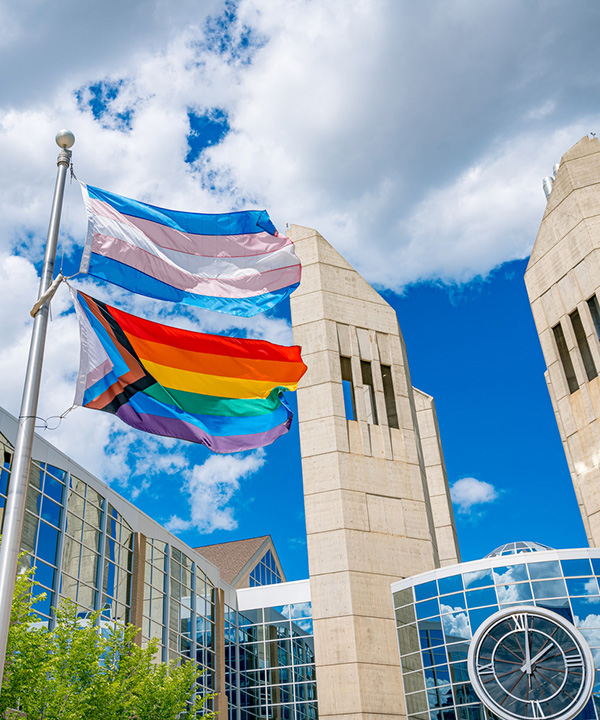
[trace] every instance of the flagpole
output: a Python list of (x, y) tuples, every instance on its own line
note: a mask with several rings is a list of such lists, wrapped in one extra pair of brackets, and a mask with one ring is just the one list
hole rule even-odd
[[(0, 546), (0, 692), (4, 669), (12, 605), (25, 513), (37, 408), (50, 300), (48, 299), (41, 306), (35, 315), (21, 406), (18, 432), (14, 453)], [(67, 130), (61, 130), (56, 136), (56, 143), (61, 149), (57, 159), (58, 168), (38, 297), (43, 295), (52, 283), (66, 176), (71, 160), (71, 148), (75, 141), (74, 134)]]

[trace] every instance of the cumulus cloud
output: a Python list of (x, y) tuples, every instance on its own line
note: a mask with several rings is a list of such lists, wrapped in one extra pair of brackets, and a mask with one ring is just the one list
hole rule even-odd
[(238, 526), (230, 502), (238, 489), (241, 480), (254, 474), (265, 464), (266, 452), (261, 449), (248, 454), (217, 455), (210, 456), (203, 464), (195, 466), (188, 475), (184, 488), (190, 499), (190, 517), (186, 519), (173, 515), (165, 525), (171, 532), (180, 532), (194, 528), (203, 533), (210, 533), (216, 530), (233, 530)]
[[(126, 11), (136, 28), (135, 39), (114, 26), (105, 33), (106, 5), (93, 0), (83, 12), (69, 0), (60, 0), (59, 9), (33, 24), (46, 30), (30, 37), (32, 9), (25, 6), (5, 11), (4, 42), (0, 42), (0, 59), (14, 71), (4, 77), (0, 103), (0, 146), (5, 172), (0, 180), (0, 228), (4, 242), (15, 248), (25, 237), (34, 252), (47, 221), (47, 205), (55, 152), (51, 140), (58, 126), (71, 125), (76, 134), (75, 168), (84, 180), (158, 204), (185, 209), (224, 210), (251, 204), (267, 206), (281, 230), (287, 221), (316, 227), (373, 281), (395, 290), (423, 278), (463, 283), (529, 251), (545, 204), (540, 182), (563, 152), (600, 121), (596, 98), (600, 82), (594, 70), (600, 51), (591, 30), (600, 18), (600, 8), (589, 5), (582, 11), (560, 3), (494, 1), (476, 6), (457, 0), (420, 5), (394, 0), (363, 2), (288, 0), (281, 5), (263, 0), (204, 3), (202, 12), (185, 0), (166, 13), (163, 0), (129, 2)], [(188, 113), (210, 113), (217, 109), (228, 118), (229, 133), (190, 163), (186, 163), (192, 134)], [(46, 52), (66, 12), (74, 22), (68, 55)], [(32, 51), (24, 64), (19, 38), (26, 34)], [(72, 233), (81, 234), (82, 213), (76, 209)], [(102, 108), (91, 102), (95, 92)]]
[[(324, 3), (288, 2), (285, 12), (260, 0), (239, 3), (245, 21), (256, 25), (269, 39), (240, 78), (241, 95), (228, 114), (233, 132), (205, 155), (212, 168), (228, 169), (225, 183), (267, 199), (279, 218), (316, 227), (372, 280), (395, 290), (412, 281), (435, 278), (463, 283), (502, 262), (529, 254), (544, 206), (541, 179), (570, 145), (599, 123), (598, 109), (582, 90), (576, 114), (566, 106), (568, 73), (578, 77), (586, 88), (599, 86), (589, 63), (583, 71), (577, 61), (567, 67), (549, 49), (561, 41), (572, 44), (593, 42), (590, 36), (575, 40), (581, 19), (555, 5), (547, 16), (543, 5), (493, 2), (475, 7), (459, 1), (420, 6), (385, 0), (349, 5), (341, 0)], [(277, 107), (277, 112), (265, 113), (264, 107)]]
[(471, 633), (468, 617), (465, 611), (460, 612), (460, 608), (453, 608), (447, 605), (441, 604), (442, 621), (444, 630), (446, 636), (447, 642), (451, 642), (464, 639), (470, 639)]
[(470, 477), (466, 477), (458, 480), (450, 487), (452, 502), (458, 509), (460, 513), (470, 513), (474, 507), (494, 502), (499, 496), (498, 492), (492, 484)]

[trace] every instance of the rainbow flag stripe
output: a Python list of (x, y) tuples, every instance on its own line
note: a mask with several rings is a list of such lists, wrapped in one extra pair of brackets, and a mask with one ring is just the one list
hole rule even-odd
[(107, 305), (80, 292), (71, 290), (80, 325), (81, 352), (75, 404), (115, 414), (132, 427), (155, 434), (201, 443), (218, 453), (236, 452), (266, 446), (289, 430), (293, 415), (283, 397), (284, 389), (294, 391), (306, 369), (297, 346), (278, 346), (265, 341), (216, 336), (173, 328), (140, 318)]
[(201, 214), (170, 210), (150, 205), (81, 183), (88, 219), (87, 237), (80, 271), (120, 286), (130, 291), (157, 299), (190, 304), (239, 316), (250, 317), (271, 308), (291, 293), (300, 283), (301, 267), (291, 240), (278, 234), (266, 211), (245, 211), (222, 214)]

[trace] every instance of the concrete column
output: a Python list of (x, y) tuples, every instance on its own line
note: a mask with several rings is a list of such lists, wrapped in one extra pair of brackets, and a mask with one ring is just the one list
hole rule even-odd
[(220, 588), (213, 588), (212, 592), (213, 624), (212, 640), (213, 662), (213, 689), (217, 694), (214, 700), (214, 709), (223, 718), (228, 718), (228, 700), (226, 692), (225, 647), (225, 634), (224, 630), (225, 614), (225, 601), (224, 590)]
[(417, 412), (417, 419), (422, 449), (437, 544), (440, 566), (447, 566), (456, 564), (460, 562), (460, 554), (449, 489), (435, 406), (433, 397), (415, 388), (414, 393)]
[[(594, 303), (600, 303), (600, 144), (597, 138), (584, 137), (562, 157), (553, 188), (548, 200), (525, 276), (525, 280), (536, 326), (547, 367), (546, 378), (574, 489), (589, 543), (593, 547), (600, 547), (600, 378), (592, 372), (590, 378), (590, 355), (596, 372), (600, 372), (600, 323), (594, 319)], [(564, 346), (557, 338), (557, 332), (564, 337)]]
[[(133, 535), (133, 556), (132, 579), (130, 623), (136, 627), (141, 629), (143, 621), (144, 584), (146, 556), (146, 536), (138, 532)], [(135, 643), (142, 646), (142, 634), (140, 630), (134, 638)]]
[[(440, 566), (436, 530), (417, 418), (417, 410), (403, 343), (394, 309), (314, 230), (293, 225), (288, 233), (303, 264), (302, 283), (290, 299), (294, 339), (301, 347), (308, 370), (297, 392), (302, 461), (320, 718), (351, 719), (404, 717), (404, 701), (390, 585), (398, 579)], [(340, 357), (350, 358), (357, 420), (347, 420)], [(449, 507), (445, 518), (453, 517)]]

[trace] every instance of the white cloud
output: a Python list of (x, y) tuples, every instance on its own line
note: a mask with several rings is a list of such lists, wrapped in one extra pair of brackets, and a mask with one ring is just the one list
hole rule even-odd
[(452, 501), (461, 513), (470, 513), (474, 506), (492, 503), (499, 497), (499, 494), (492, 484), (470, 477), (466, 477), (456, 481), (450, 488)]
[(173, 532), (179, 532), (195, 528), (204, 534), (219, 530), (232, 530), (238, 526), (230, 502), (238, 489), (241, 480), (255, 474), (265, 464), (265, 451), (261, 449), (248, 454), (222, 455), (212, 455), (201, 465), (196, 465), (188, 475), (184, 488), (185, 492), (190, 495), (190, 518), (186, 519), (173, 515), (164, 526)]
[(441, 604), (442, 621), (447, 642), (451, 642), (460, 639), (469, 639), (471, 636), (471, 632), (468, 618), (464, 609), (458, 608), (453, 608), (447, 605)]
[[(132, 0), (125, 5), (110, 1), (57, 0), (54, 4), (9, 3), (0, 8), (0, 63), (11, 70), (0, 77), (0, 275), (0, 320), (4, 339), (0, 351), (0, 403), (17, 414), (32, 323), (28, 315), (39, 283), (33, 263), (40, 263), (55, 174), (55, 131), (68, 126), (75, 132), (74, 167), (82, 180), (156, 204), (189, 210), (224, 211), (244, 205), (267, 207), (280, 231), (286, 222), (315, 226), (372, 281), (394, 289), (423, 278), (462, 282), (530, 251), (544, 204), (541, 181), (564, 151), (584, 134), (599, 127), (597, 66), (600, 52), (595, 36), (600, 7), (498, 0), (476, 4), (460, 0), (436, 0), (428, 5), (399, 0), (324, 1), (298, 0), (244, 0), (227, 4), (231, 18), (213, 24), (210, 38), (204, 34), (206, 17), (224, 8), (222, 0), (198, 4), (188, 0)], [(161, 440), (143, 438), (108, 415), (77, 409), (48, 438), (102, 478), (112, 481), (132, 477), (139, 492), (146, 486), (136, 468), (152, 467), (152, 455), (174, 456), (163, 472), (178, 474), (186, 469), (186, 449)], [(71, 405), (78, 353), (77, 326), (62, 288), (55, 300), (46, 353), (39, 415), (56, 416)], [(282, 344), (292, 341), (286, 320), (260, 317), (248, 322), (189, 309), (174, 313), (147, 299), (127, 297), (117, 289), (92, 285), (81, 283), (102, 299), (124, 303), (130, 312), (208, 332), (247, 332)], [(199, 113), (215, 107), (225, 110), (232, 131), (191, 165), (186, 163), (189, 108)], [(86, 229), (78, 187), (71, 185), (66, 200), (67, 253), (78, 254)], [(92, 98), (90, 87), (103, 80), (120, 86), (105, 118), (98, 120), (76, 97)], [(217, 523), (229, 523), (222, 500), (235, 483), (226, 483), (203, 511), (216, 513)], [(248, 36), (261, 40), (249, 63), (242, 46)], [(480, 500), (454, 500), (463, 511), (492, 500), (485, 492)], [(117, 115), (131, 111), (130, 129), (124, 130)], [(70, 42), (58, 43), (67, 17)]]
[(285, 11), (262, 0), (248, 0), (240, 5), (244, 20), (255, 24), (270, 40), (240, 77), (240, 95), (231, 108), (232, 134), (206, 154), (212, 168), (227, 171), (226, 180), (250, 197), (266, 198), (279, 226), (285, 221), (315, 226), (371, 280), (395, 289), (423, 278), (465, 282), (505, 261), (529, 254), (544, 207), (541, 179), (571, 144), (599, 124), (598, 107), (582, 92), (577, 113), (560, 100), (569, 92), (565, 77), (571, 72), (586, 86), (599, 87), (590, 65), (583, 72), (575, 62), (566, 69), (546, 46), (562, 38), (578, 54), (575, 37), (569, 34), (579, 23), (571, 12), (555, 11), (545, 18), (540, 4), (488, 3), (474, 7), (459, 1), (420, 6), (386, 0), (349, 4), (339, 0), (317, 4), (300, 0), (286, 3)]
[[(136, 27), (135, 37), (109, 22), (105, 4), (92, 0), (83, 11), (70, 0), (62, 0), (33, 25), (45, 28), (31, 35), (31, 7), (5, 9), (4, 35), (0, 42), (0, 60), (13, 71), (4, 77), (0, 103), (0, 148), (5, 172), (0, 180), (0, 252), (25, 240), (35, 253), (46, 226), (55, 150), (51, 141), (57, 128), (70, 124), (77, 137), (74, 154), (76, 172), (85, 180), (158, 204), (187, 209), (226, 210), (244, 203), (267, 206), (281, 230), (286, 221), (316, 227), (372, 280), (394, 289), (423, 278), (463, 282), (508, 260), (528, 254), (544, 207), (541, 179), (569, 146), (600, 123), (596, 102), (599, 81), (593, 70), (599, 51), (591, 32), (600, 10), (587, 5), (583, 16), (567, 6), (496, 1), (474, 6), (461, 0), (435, 2), (427, 7), (393, 0), (363, 2), (287, 0), (281, 5), (263, 0), (238, 0), (235, 19), (213, 24), (213, 34), (220, 33), (221, 52), (215, 52), (204, 33), (206, 16), (224, 6), (215, 0), (199, 9), (186, 0), (165, 12), (164, 0), (129, 2), (125, 12)], [(199, 112), (218, 106), (226, 111), (233, 132), (199, 158), (193, 168), (186, 163), (189, 107)], [(121, 83), (111, 114), (132, 109), (131, 131), (124, 132), (78, 105), (75, 94), (102, 80)], [(66, 13), (73, 20), (68, 52), (49, 52)], [(264, 44), (247, 63), (232, 47), (250, 33)], [(83, 216), (77, 199), (71, 230), (78, 239), (83, 235)], [(20, 38), (27, 34), (31, 51), (24, 63)]]

